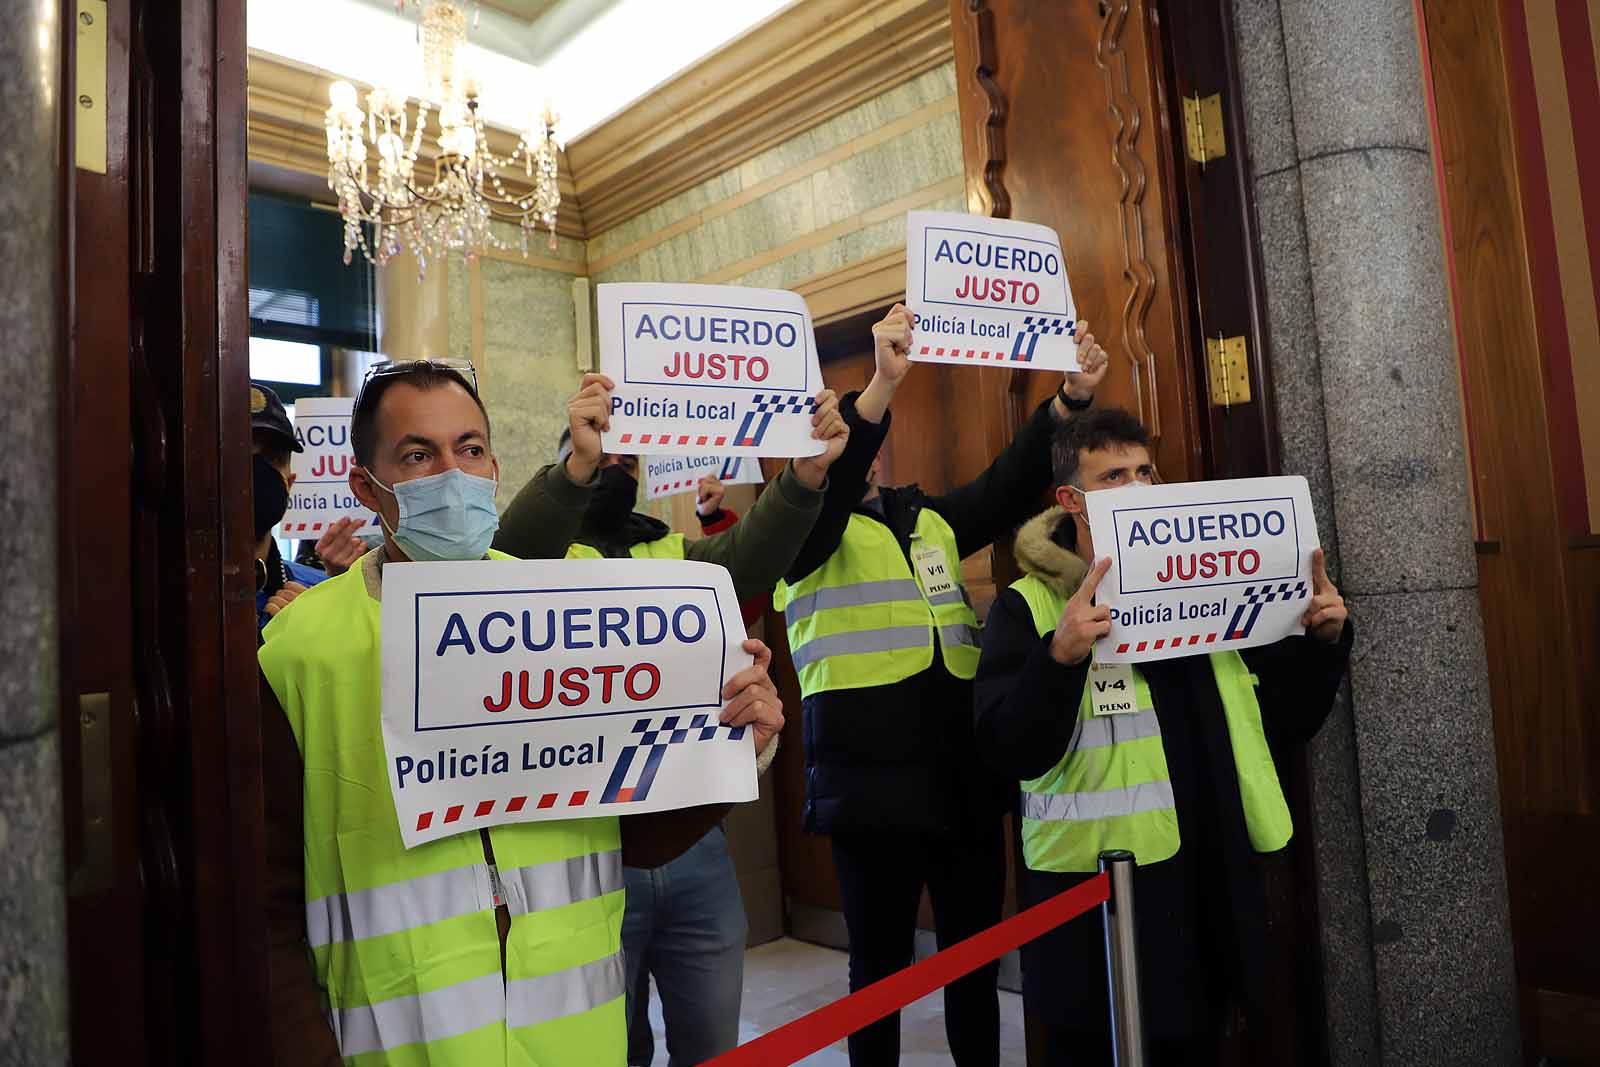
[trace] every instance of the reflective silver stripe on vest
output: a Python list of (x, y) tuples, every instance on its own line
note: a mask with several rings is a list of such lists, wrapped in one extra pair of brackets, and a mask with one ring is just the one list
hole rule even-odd
[(378, 1051), (390, 1051), (405, 1045), (443, 1040), (503, 1021), (506, 1016), (506, 1002), (502, 976), (497, 972), (422, 994), (394, 998), (373, 1004), (334, 1009), (329, 1014), (343, 1058)]
[(506, 989), (508, 1025), (513, 1028), (531, 1026), (583, 1012), (624, 996), (625, 974), (622, 953), (617, 953), (574, 968), (534, 978), (519, 979), (508, 983)]
[(1025, 818), (1042, 821), (1092, 821), (1147, 812), (1172, 809), (1175, 805), (1170, 781), (1157, 781), (1123, 788), (1092, 792), (1049, 794), (1026, 792), (1023, 799), (1023, 814)]
[(477, 863), (370, 889), (329, 895), (306, 903), (308, 945), (314, 949), (330, 944), (377, 937), (442, 921), (493, 906), (487, 866)]
[(1080, 719), (1069, 750), (1075, 751), (1108, 746), (1114, 744), (1160, 736), (1159, 722), (1153, 709), (1136, 713), (1101, 716), (1091, 716), (1086, 719)]
[(964, 623), (958, 623), (938, 627), (941, 641), (945, 647), (961, 645), (977, 647), (979, 643), (978, 631), (973, 627)]
[(855, 607), (897, 601), (919, 601), (922, 597), (920, 588), (914, 579), (885, 579), (824, 588), (794, 597), (784, 610), (787, 624), (792, 626), (820, 610)]
[(511, 915), (523, 915), (594, 898), (623, 888), (621, 850), (614, 850), (606, 853), (583, 855), (536, 865), (499, 871), (506, 894), (506, 904)]
[(797, 671), (823, 658), (838, 655), (881, 652), (923, 647), (929, 644), (929, 631), (926, 625), (918, 625), (846, 632), (817, 637), (792, 650), (791, 659)]
[(937, 606), (965, 603), (964, 587), (959, 585), (954, 588), (932, 595), (927, 598), (930, 605)]

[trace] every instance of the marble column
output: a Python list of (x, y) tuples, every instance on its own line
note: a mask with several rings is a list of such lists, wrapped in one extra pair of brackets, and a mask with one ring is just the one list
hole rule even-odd
[(1358, 632), (1348, 695), (1312, 749), (1314, 827), (1328, 1029), (1333, 1064), (1518, 1063), (1520, 1055), (1496, 770), (1449, 302), (1413, 6), (1410, 0), (1232, 0), (1251, 170), (1263, 255), (1274, 380), (1286, 472), (1307, 475)]
[(428, 263), (426, 271), (419, 277), (417, 259), (412, 252), (405, 250), (377, 269), (379, 350), (391, 359), (437, 358), (463, 354), (449, 351), (449, 256), (443, 256)]
[(60, 146), (61, 31), (58, 0), (27, 0), (9, 6), (0, 22), (0, 97), (7, 114), (6, 135), (0, 139), (0, 263), (6, 264), (0, 298), (0, 440), (25, 443), (26, 463), (11, 464), (0, 477), (0, 573), (10, 644), (0, 663), (0, 1016), (0, 1064), (60, 1064), (67, 1059), (67, 995), (60, 764), (58, 739), (57, 547), (55, 457), (57, 427), (55, 379), (60, 357), (57, 261), (62, 215), (57, 159)]

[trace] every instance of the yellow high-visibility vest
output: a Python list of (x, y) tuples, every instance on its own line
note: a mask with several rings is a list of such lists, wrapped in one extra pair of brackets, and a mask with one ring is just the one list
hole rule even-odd
[[(1141, 866), (1169, 859), (1180, 847), (1178, 819), (1160, 729), (1148, 685), (1135, 664), (1136, 712), (1095, 717), (1088, 685), (1077, 708), (1077, 726), (1071, 747), (1048, 773), (1021, 783), (1023, 857), (1029, 869), (1060, 872), (1095, 872), (1101, 851), (1117, 849), (1131, 851)], [(1208, 654), (1226, 720), (1250, 843), (1257, 853), (1283, 849), (1292, 835), (1292, 822), (1265, 736), (1255, 692), (1256, 680), (1236, 650)], [(1055, 631), (1068, 599), (1040, 578), (1029, 574), (1011, 585), (1027, 602), (1040, 637)]]
[[(684, 546), (686, 541), (682, 533), (670, 533), (654, 541), (636, 543), (630, 547), (630, 557), (637, 559), (668, 559), (681, 560), (685, 558)], [(567, 559), (597, 559), (604, 558), (601, 552), (589, 545), (575, 542), (570, 545), (566, 555)]]
[(920, 511), (912, 542), (912, 553), (938, 548), (952, 584), (929, 597), (888, 526), (859, 514), (852, 514), (838, 549), (822, 565), (796, 583), (779, 582), (774, 594), (774, 606), (785, 613), (791, 654), (804, 697), (827, 691), (893, 684), (931, 666), (936, 629), (945, 667), (955, 677), (969, 680), (975, 676), (979, 655), (978, 621), (961, 579), (960, 558), (954, 533), (943, 518), (926, 506)]
[(487, 830), (511, 919), (503, 971), (492, 878), (479, 834), (471, 831), (405, 849), (391, 793), (380, 720), (380, 604), (367, 593), (362, 565), (309, 590), (265, 629), (260, 666), (290, 722), (304, 762), (304, 860), (307, 933), (316, 981), (325, 992), (329, 1019), (347, 1065), (427, 1064), (439, 1067), (585, 1063), (621, 1067), (627, 1058), (621, 925), (625, 904), (618, 819), (611, 817), (497, 826)]

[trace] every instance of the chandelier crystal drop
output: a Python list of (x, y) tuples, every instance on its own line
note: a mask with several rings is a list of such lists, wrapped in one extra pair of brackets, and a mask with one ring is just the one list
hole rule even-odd
[[(469, 259), (488, 249), (528, 251), (528, 236), (544, 226), (553, 250), (559, 204), (557, 116), (548, 104), (529, 119), (514, 149), (504, 158), (493, 153), (479, 112), (480, 86), (465, 62), (468, 15), (458, 0), (422, 0), (417, 34), (422, 48), (425, 97), (417, 100), (413, 119), (406, 94), (381, 87), (369, 91), (363, 111), (355, 86), (344, 80), (330, 86), (330, 105), (325, 113), (330, 188), (336, 193), (344, 223), (344, 262), (349, 265), (356, 249), (380, 266), (405, 249), (416, 253), (420, 276), (429, 263), (455, 250)], [(518, 226), (519, 241), (504, 241), (493, 229), (496, 221)], [(504, 178), (520, 170), (517, 194), (507, 193)], [(437, 131), (425, 144), (431, 100)]]

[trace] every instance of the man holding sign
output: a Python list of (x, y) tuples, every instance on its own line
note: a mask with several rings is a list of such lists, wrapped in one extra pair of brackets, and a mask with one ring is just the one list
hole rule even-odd
[[(1125, 411), (1090, 412), (1058, 430), (1053, 450), (1056, 505), (1027, 524), (1016, 539), (1016, 557), (1025, 575), (998, 598), (988, 620), (975, 685), (978, 752), (993, 766), (1021, 784), (1022, 848), (1018, 904), (1035, 904), (1091, 876), (1102, 850), (1125, 849), (1135, 854), (1138, 935), (1146, 1029), (1157, 1063), (1210, 1062), (1225, 1013), (1236, 1006), (1258, 1020), (1264, 996), (1265, 900), (1254, 855), (1282, 850), (1293, 832), (1272, 749), (1308, 742), (1327, 718), (1354, 640), (1343, 601), (1326, 572), (1321, 548), (1309, 551), (1308, 593), (1292, 610), (1305, 635), (1215, 652), (1185, 631), (1178, 656), (1118, 663), (1103, 654), (1116, 609), (1096, 600), (1111, 588), (1112, 559), (1096, 555), (1103, 508), (1134, 509), (1147, 497), (1160, 504), (1145, 429)], [(1111, 1054), (1101, 923), (1081, 918), (1023, 946), (1024, 994), (1028, 1011), (1047, 1023), (1047, 1064), (1107, 1063)], [(1187, 536), (1220, 533), (1220, 519), (1204, 525), (1197, 517)], [(1156, 537), (1167, 537), (1174, 516), (1162, 511)], [(1144, 534), (1158, 513), (1142, 509)]]
[[(806, 760), (805, 830), (830, 835), (849, 937), (851, 987), (856, 990), (910, 964), (918, 904), (925, 884), (932, 899), (939, 944), (950, 944), (1000, 921), (1005, 880), (1002, 822), (1010, 785), (971, 758), (971, 680), (978, 661), (977, 618), (961, 577), (961, 561), (1026, 519), (1050, 481), (1050, 440), (1056, 424), (1089, 407), (1107, 366), (1106, 354), (1079, 322), (1084, 369), (1064, 375), (1056, 396), (1040, 405), (1004, 451), (974, 481), (937, 495), (915, 486), (879, 487), (876, 459), (891, 423), (889, 404), (925, 343), (904, 306), (896, 305), (874, 329), (875, 374), (867, 389), (843, 400), (851, 441), (831, 473), (823, 514), (773, 600), (786, 615), (789, 642), (804, 701)], [(960, 1067), (992, 1066), (1000, 1053), (996, 965), (951, 983), (945, 992), (946, 1028), (953, 1060)], [(851, 1035), (850, 1054), (854, 1064), (894, 1063), (899, 1049), (898, 1014)]]
[[(395, 778), (404, 773), (407, 787), (498, 769), (498, 758), (448, 745), (431, 757), (406, 752), (407, 764), (387, 759), (380, 709), (384, 568), (416, 561), (482, 561), (499, 522), (493, 506), (498, 467), (470, 363), (439, 359), (386, 365), (372, 371), (355, 406), (353, 492), (380, 516), (386, 540), (346, 573), (302, 594), (269, 624), (260, 656), (265, 717), (263, 752), (273, 888), (274, 1043), (281, 1061), (445, 1064), (624, 1063), (621, 864), (630, 851), (629, 819), (601, 816), (567, 798), (576, 820), (503, 824), (405, 846), (405, 840), (433, 837), (433, 819), (398, 822)], [(770, 654), (760, 642), (742, 643), (754, 665), (730, 673), (720, 688), (722, 725), (751, 728), (759, 752), (782, 726), (781, 706), (765, 670)], [(530, 488), (543, 513), (535, 553), (559, 558), (581, 519), (596, 463), (576, 455)], [(531, 608), (527, 625), (509, 630), (489, 611), (470, 631), (445, 614), (435, 651), (458, 662), (503, 647), (507, 631), (536, 646), (554, 640), (547, 627), (536, 634)], [(692, 842), (725, 808), (716, 806), (653, 816), (648, 836)], [(542, 699), (531, 679), (506, 691), (478, 693), (480, 715)], [(563, 767), (584, 757), (575, 744), (539, 747), (532, 758), (540, 769)], [(329, 1027), (312, 1020), (311, 985), (300, 983), (308, 951)], [(603, 410), (595, 396), (579, 394), (570, 408), (575, 427)], [(454, 806), (437, 816), (440, 826), (481, 820), (481, 804), (469, 812)], [(563, 640), (581, 641), (585, 620), (569, 616), (561, 613)], [(573, 701), (578, 678), (562, 671), (557, 706)], [(647, 699), (648, 679), (639, 673), (628, 696)], [(629, 641), (664, 640), (657, 630), (635, 628)], [(686, 614), (678, 622), (686, 645), (697, 630)], [(451, 705), (448, 693), (429, 705), (430, 716)]]

